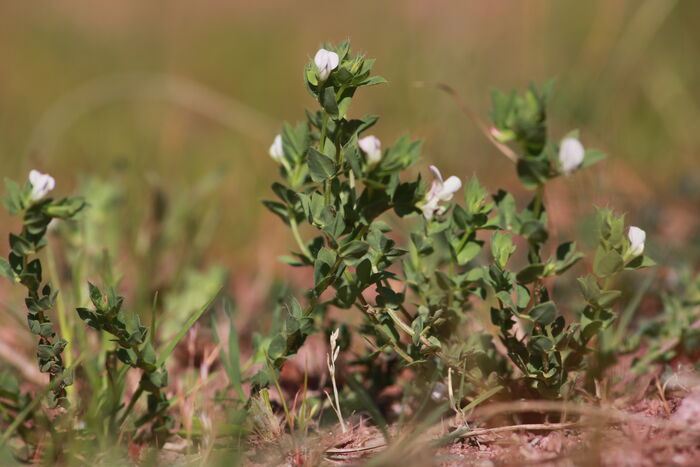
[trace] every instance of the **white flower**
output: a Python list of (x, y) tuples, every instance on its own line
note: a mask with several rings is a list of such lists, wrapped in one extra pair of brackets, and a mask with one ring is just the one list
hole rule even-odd
[(339, 56), (334, 52), (321, 48), (317, 52), (314, 58), (314, 62), (317, 68), (318, 76), (320, 82), (324, 82), (329, 76), (332, 70), (338, 67), (339, 61)]
[(51, 176), (47, 174), (44, 174), (36, 170), (31, 170), (29, 174), (29, 181), (32, 187), (31, 199), (36, 201), (44, 197), (49, 192), (55, 188), (55, 179)]
[(274, 160), (278, 161), (282, 160), (284, 156), (284, 152), (283, 148), (282, 137), (279, 133), (274, 139), (272, 144), (269, 149), (269, 154)]
[(628, 231), (628, 238), (630, 242), (630, 247), (628, 251), (631, 255), (635, 257), (641, 255), (644, 251), (646, 235), (645, 231), (635, 226), (631, 226)]
[(423, 212), (424, 217), (429, 220), (437, 213), (441, 214), (445, 208), (439, 205), (440, 202), (449, 201), (453, 198), (453, 194), (461, 188), (462, 184), (461, 180), (455, 176), (451, 176), (444, 182), (440, 172), (435, 166), (429, 166), (430, 170), (434, 174), (435, 178), (420, 207)]
[(373, 135), (370, 135), (359, 139), (358, 144), (360, 147), (367, 155), (368, 160), (370, 164), (376, 164), (382, 159), (381, 141)]
[(559, 158), (563, 172), (568, 174), (578, 168), (583, 161), (585, 153), (584, 147), (578, 139), (571, 137), (566, 137), (561, 143), (559, 154)]

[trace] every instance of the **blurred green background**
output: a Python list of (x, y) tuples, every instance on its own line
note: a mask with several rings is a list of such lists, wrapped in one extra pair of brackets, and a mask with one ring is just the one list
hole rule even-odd
[[(610, 203), (629, 211), (633, 222), (658, 232), (670, 246), (694, 239), (699, 191), (700, 103), (700, 3), (693, 1), (647, 0), (411, 1), (287, 2), (222, 1), (78, 1), (0, 2), (0, 176), (22, 180), (31, 167), (56, 175), (59, 193), (67, 194), (84, 173), (118, 181), (129, 195), (127, 203), (136, 220), (149, 208), (145, 198), (155, 185), (171, 196), (186, 193), (195, 182), (216, 171), (225, 177), (212, 197), (222, 205), (206, 256), (233, 268), (269, 264), (290, 245), (286, 231), (260, 204), (277, 172), (266, 151), (283, 121), (303, 120), (303, 109), (314, 104), (302, 85), (302, 67), (323, 41), (352, 40), (353, 48), (377, 59), (375, 70), (390, 83), (361, 92), (352, 109), (353, 114), (374, 113), (383, 117), (373, 132), (388, 144), (406, 131), (425, 140), (425, 161), (445, 166), (443, 172), (467, 177), (476, 172), (489, 189), (518, 187), (513, 169), (447, 95), (429, 87), (416, 87), (415, 82), (450, 84), (482, 121), (487, 121), (491, 88), (517, 88), (556, 76), (557, 86), (551, 109), (552, 134), (561, 135), (573, 128), (581, 128), (583, 144), (605, 150), (611, 157), (596, 169), (562, 181), (549, 193), (551, 210), (565, 224), (590, 211), (593, 203)], [(11, 222), (2, 212), (0, 224)]]

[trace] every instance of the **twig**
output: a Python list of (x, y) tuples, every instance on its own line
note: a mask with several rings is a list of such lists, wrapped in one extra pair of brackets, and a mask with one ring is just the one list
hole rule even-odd
[(467, 105), (456, 90), (447, 84), (438, 82), (437, 83), (415, 82), (414, 87), (433, 87), (446, 93), (452, 97), (455, 102), (462, 111), (477, 127), (495, 147), (513, 163), (517, 163), (518, 157), (516, 153), (511, 150), (508, 146), (497, 141), (490, 132), (487, 127)]
[(498, 403), (494, 403), (486, 407), (480, 408), (476, 413), (478, 419), (482, 421), (504, 413), (541, 411), (558, 412), (565, 411), (571, 414), (588, 415), (610, 420), (611, 424), (624, 422), (637, 423), (660, 429), (690, 431), (687, 426), (683, 426), (661, 418), (629, 413), (610, 407), (599, 407), (566, 402), (544, 401), (534, 400), (532, 401), (521, 401)]
[(381, 448), (388, 446), (386, 443), (381, 443), (376, 445), (352, 448), (346, 448), (342, 449), (332, 448), (326, 450), (326, 455), (337, 455), (350, 454), (358, 452), (363, 452)]
[[(578, 422), (567, 422), (565, 423), (537, 424), (523, 424), (489, 428), (468, 430), (468, 427), (462, 427), (452, 432), (454, 438), (463, 438), (479, 436), (493, 433), (497, 433), (519, 431), (554, 431), (568, 429), (582, 425)], [(326, 450), (326, 455), (336, 455), (349, 454), (359, 452), (363, 452), (380, 448), (386, 447), (387, 443), (381, 443), (376, 445), (363, 447), (339, 449), (330, 449)], [(463, 433), (459, 433), (459, 431), (467, 428)]]
[(556, 431), (581, 426), (581, 423), (577, 422), (566, 422), (564, 423), (525, 424), (516, 425), (479, 429), (473, 429), (460, 434), (455, 437), (459, 438), (463, 438), (479, 436), (487, 434), (495, 433), (519, 431)]

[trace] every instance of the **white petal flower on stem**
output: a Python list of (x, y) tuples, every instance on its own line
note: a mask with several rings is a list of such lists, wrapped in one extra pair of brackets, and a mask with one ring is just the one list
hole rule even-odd
[(322, 48), (318, 50), (314, 58), (314, 62), (317, 68), (318, 76), (319, 80), (322, 82), (326, 81), (332, 71), (339, 66), (339, 56), (334, 52)]
[(628, 250), (631, 255), (636, 257), (642, 254), (644, 250), (645, 246), (646, 233), (642, 229), (635, 226), (631, 226), (628, 231), (628, 238), (630, 242), (630, 249)]
[(358, 142), (359, 147), (366, 153), (369, 163), (373, 165), (379, 162), (382, 158), (381, 141), (373, 135), (369, 135), (360, 139)]
[(55, 188), (55, 179), (51, 176), (47, 174), (44, 174), (36, 170), (31, 170), (29, 174), (29, 181), (32, 187), (31, 200), (38, 200), (44, 197), (49, 192)]
[(440, 203), (450, 201), (453, 197), (454, 193), (460, 189), (462, 185), (461, 180), (455, 176), (450, 176), (447, 180), (443, 180), (441, 173), (435, 166), (429, 166), (430, 170), (434, 174), (435, 178), (421, 205), (419, 206), (422, 211), (425, 218), (429, 221), (436, 213), (441, 214), (445, 210), (444, 206), (440, 206)]
[(279, 161), (284, 157), (284, 152), (283, 148), (282, 137), (279, 133), (274, 139), (272, 144), (269, 149), (269, 154), (274, 160)]
[(561, 164), (561, 167), (564, 173), (569, 174), (580, 166), (584, 159), (585, 151), (583, 145), (578, 139), (571, 137), (566, 137), (561, 143), (559, 153), (559, 160)]

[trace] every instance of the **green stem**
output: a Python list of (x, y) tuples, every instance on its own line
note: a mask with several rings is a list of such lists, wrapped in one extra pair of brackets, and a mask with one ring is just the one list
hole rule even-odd
[(540, 184), (537, 188), (534, 203), (533, 212), (535, 219), (539, 219), (541, 212), (543, 204), (544, 189), (544, 185)]
[(128, 416), (133, 409), (137, 401), (143, 393), (143, 389), (140, 384), (137, 389), (132, 396), (125, 410), (125, 411), (120, 419), (118, 424), (121, 426), (125, 421)]
[(294, 217), (294, 213), (290, 212), (289, 217), (290, 225), (294, 238), (302, 253), (310, 259), (312, 256), (301, 236), (298, 229), (298, 225)]
[(324, 111), (322, 122), (320, 138), (319, 143), (319, 152), (323, 153), (325, 142), (327, 130), (327, 125), (329, 116), (327, 112)]

